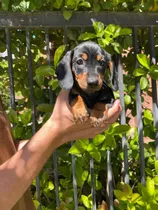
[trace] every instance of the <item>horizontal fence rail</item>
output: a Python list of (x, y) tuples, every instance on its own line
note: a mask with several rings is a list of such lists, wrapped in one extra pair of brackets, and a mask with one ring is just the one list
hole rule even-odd
[[(127, 26), (132, 28), (134, 55), (133, 63), (135, 64), (134, 68), (138, 68), (138, 62), (136, 56), (139, 52), (138, 39), (137, 35), (139, 27), (146, 27), (149, 31), (149, 44), (151, 59), (151, 64), (156, 64), (154, 36), (154, 28), (158, 26), (158, 17), (157, 13), (129, 13), (121, 12), (117, 13), (113, 12), (101, 12), (97, 13), (91, 12), (73, 12), (73, 14), (69, 21), (65, 20), (61, 12), (51, 12), (29, 13), (12, 13), (0, 12), (0, 31), (5, 30), (7, 55), (8, 57), (8, 71), (10, 86), (10, 103), (12, 108), (16, 110), (14, 82), (15, 82), (11, 44), (11, 31), (14, 30), (21, 29), (25, 31), (26, 37), (27, 58), (28, 68), (28, 76), (29, 80), (28, 82), (30, 90), (30, 104), (32, 112), (32, 135), (37, 131), (36, 118), (36, 105), (33, 80), (34, 77), (33, 72), (30, 32), (32, 30), (44, 30), (45, 34), (47, 64), (51, 67), (51, 60), (49, 44), (49, 34), (51, 30), (55, 30), (60, 27), (63, 32), (63, 43), (68, 46), (67, 28), (78, 28), (85, 31), (85, 27), (92, 27), (92, 20), (101, 21), (106, 25), (111, 24), (116, 24), (122, 26)], [(142, 116), (142, 103), (140, 85), (139, 77), (135, 83), (136, 107), (138, 130), (140, 162), (140, 179), (142, 184), (145, 185), (145, 170), (144, 147), (144, 142)], [(114, 185), (111, 155), (113, 151), (108, 150), (105, 154), (106, 159), (104, 168), (107, 167), (106, 184), (107, 182), (106, 192), (107, 202), (109, 206), (109, 210), (114, 210), (113, 200), (114, 196), (113, 191), (115, 187)], [(120, 125), (126, 125), (126, 110), (124, 98), (124, 82), (122, 62), (122, 57), (118, 55), (118, 61), (117, 66), (118, 70), (119, 90), (120, 99), (122, 108), (122, 112), (120, 118)], [(56, 207), (60, 207), (60, 181), (58, 167), (58, 151), (55, 151), (52, 156), (53, 179), (55, 190)], [(123, 159), (121, 171), (122, 173), (122, 181), (128, 184), (130, 181), (128, 155), (128, 144), (125, 132), (122, 136), (122, 143)], [(157, 130), (155, 138), (156, 146), (156, 158), (158, 161), (158, 116), (157, 93), (156, 81), (152, 79), (152, 99), (154, 120), (154, 124)], [(89, 165), (89, 170), (91, 178), (92, 210), (97, 210), (97, 205), (95, 183), (96, 172), (94, 159), (90, 156)], [(76, 160), (74, 155), (71, 156), (72, 168), (72, 177), (74, 201), (74, 209), (78, 210), (78, 204), (79, 204), (76, 174)], [(40, 190), (40, 178), (36, 177), (36, 190), (37, 198), (40, 204), (38, 208), (40, 210), (42, 209)], [(49, 86), (49, 102), (52, 106), (55, 101), (52, 89)], [(93, 139), (89, 139), (89, 143), (91, 143)], [(49, 81), (54, 78), (49, 77)], [(70, 144), (73, 146), (74, 142)]]
[(11, 13), (1, 12), (0, 15), (0, 26), (3, 27), (17, 28), (20, 27), (38, 27), (36, 28), (43, 27), (80, 27), (91, 26), (92, 24), (91, 18), (92, 19), (103, 22), (105, 25), (112, 24), (119, 24), (123, 26), (137, 26), (141, 27), (148, 26), (157, 26), (158, 24), (158, 18), (157, 13), (141, 13), (113, 12), (101, 12), (97, 13), (91, 12), (74, 12), (72, 16), (69, 21), (65, 20), (63, 16), (62, 12), (49, 12), (27, 13)]

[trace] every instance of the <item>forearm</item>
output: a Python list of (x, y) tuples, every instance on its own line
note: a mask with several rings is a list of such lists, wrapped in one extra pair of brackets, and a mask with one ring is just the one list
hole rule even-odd
[(22, 140), (18, 142), (15, 142), (15, 146), (17, 151), (18, 151), (25, 146), (26, 142), (27, 144), (29, 140)]
[(57, 131), (49, 121), (35, 134), (35, 135), (28, 143), (11, 158), (6, 162), (0, 166), (0, 203), (1, 209), (10, 210), (23, 194), (31, 184), (33, 179), (35, 178), (47, 160), (51, 154), (59, 145), (60, 137)]

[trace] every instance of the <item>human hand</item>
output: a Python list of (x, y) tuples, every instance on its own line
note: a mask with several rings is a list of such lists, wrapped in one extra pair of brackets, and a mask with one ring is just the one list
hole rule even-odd
[(90, 124), (90, 119), (85, 122), (80, 123), (76, 123), (74, 120), (72, 112), (71, 107), (69, 104), (69, 91), (61, 90), (61, 91), (58, 96), (56, 102), (51, 118), (50, 117), (53, 126), (55, 127), (59, 135), (59, 139), (62, 141), (58, 143), (61, 145), (70, 141), (85, 138), (92, 138), (96, 135), (103, 132), (104, 131), (112, 124), (117, 120), (120, 114), (122, 109), (121, 110), (120, 101), (116, 100), (113, 105), (108, 111), (108, 119), (107, 124), (103, 127), (92, 127), (91, 122)]

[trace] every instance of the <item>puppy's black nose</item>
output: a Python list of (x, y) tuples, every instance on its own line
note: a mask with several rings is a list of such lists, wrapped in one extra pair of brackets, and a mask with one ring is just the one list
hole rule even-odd
[(98, 79), (96, 78), (88, 78), (87, 83), (89, 87), (96, 87), (98, 84)]

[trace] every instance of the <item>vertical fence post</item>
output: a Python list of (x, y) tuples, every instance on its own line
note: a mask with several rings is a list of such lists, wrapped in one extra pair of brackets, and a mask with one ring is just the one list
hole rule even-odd
[[(54, 173), (54, 182), (55, 188), (56, 202), (56, 206), (58, 207), (60, 206), (59, 191), (58, 175), (58, 168), (57, 164), (58, 164), (56, 151), (53, 152), (53, 158), (52, 156), (54, 169), (53, 171)], [(47, 55), (47, 61), (48, 65), (51, 65), (50, 49), (49, 46), (49, 30), (47, 27), (45, 30), (46, 49)], [(51, 87), (49, 87), (49, 95), (50, 103), (53, 107), (53, 91)], [(50, 80), (54, 78), (50, 77), (49, 80), (50, 78)]]
[[(74, 209), (77, 210), (78, 210), (78, 202), (77, 187), (76, 172), (76, 163), (75, 156), (73, 155), (71, 155), (72, 165), (72, 177), (73, 181), (74, 197)], [(66, 52), (67, 50), (68, 42), (67, 31), (67, 27), (64, 27), (64, 44), (66, 44)], [(71, 146), (73, 146), (73, 142), (71, 142)]]
[(15, 100), (14, 84), (14, 76), (12, 62), (12, 54), (11, 43), (11, 39), (10, 32), (9, 28), (5, 28), (6, 36), (6, 46), (7, 50), (8, 62), (8, 71), (10, 88), (11, 99), (10, 104), (11, 102), (11, 108), (15, 110), (16, 109)]
[[(118, 77), (120, 100), (121, 105), (122, 109), (120, 120), (121, 125), (127, 124), (126, 123), (126, 116), (125, 111), (124, 94), (124, 89), (123, 76), (122, 59), (121, 55), (118, 55), (118, 61), (117, 65), (118, 71)], [(124, 156), (124, 160), (122, 169), (124, 176), (124, 181), (125, 183), (129, 183), (128, 165), (128, 152), (126, 136), (125, 132), (122, 136), (122, 148)]]
[[(155, 142), (156, 150), (156, 158), (158, 161), (158, 110), (157, 93), (157, 89), (156, 80), (153, 80), (152, 78), (152, 101), (153, 113), (154, 121), (154, 125), (156, 128)], [(150, 61), (151, 65), (156, 65), (156, 61), (155, 48), (154, 33), (154, 29), (152, 25), (150, 28), (149, 26), (149, 39), (150, 55)]]
[(113, 176), (111, 162), (111, 154), (109, 153), (111, 153), (108, 149), (107, 154), (107, 190), (108, 206), (109, 208), (107, 209), (112, 210), (114, 209), (113, 202), (113, 186), (112, 181), (113, 177), (112, 179)]
[[(26, 31), (26, 45), (28, 57), (28, 75), (30, 90), (30, 99), (32, 114), (32, 133), (35, 134), (36, 130), (36, 119), (35, 104), (34, 91), (33, 82), (33, 78), (32, 61), (31, 49), (30, 34), (30, 30), (27, 26)], [(41, 210), (41, 205), (40, 188), (40, 181), (38, 176), (36, 179), (36, 184), (37, 200), (38, 200), (40, 204), (38, 208), (38, 210)]]
[[(136, 78), (136, 110), (137, 114), (138, 132), (139, 145), (140, 155), (140, 166), (141, 178), (141, 182), (144, 186), (146, 184), (145, 177), (145, 165), (144, 152), (144, 148), (143, 131), (142, 113), (141, 93), (140, 86), (140, 79), (138, 78)], [(135, 68), (137, 68), (138, 64), (138, 62), (136, 56), (137, 55), (139, 51), (138, 46), (137, 31), (136, 27), (133, 27), (133, 44), (134, 48), (135, 64)]]
[[(92, 200), (93, 203), (92, 210), (96, 210), (96, 198), (95, 183), (96, 183), (95, 180), (94, 165), (94, 160), (92, 156), (90, 156), (90, 168), (91, 182), (91, 186), (92, 184), (91, 188)], [(89, 139), (89, 142), (92, 143), (92, 139)]]

